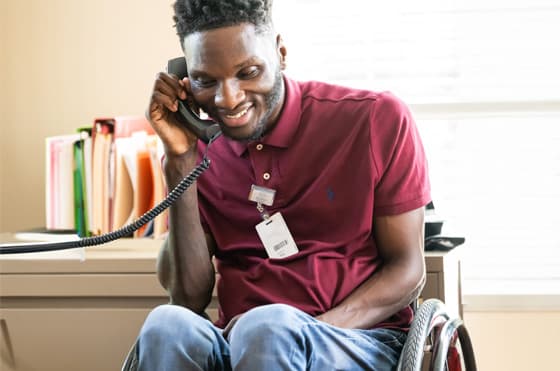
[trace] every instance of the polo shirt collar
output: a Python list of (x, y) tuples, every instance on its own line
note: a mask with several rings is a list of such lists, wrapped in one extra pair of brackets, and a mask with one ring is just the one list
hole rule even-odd
[[(300, 123), (301, 109), (301, 91), (297, 82), (288, 78), (283, 76), (285, 84), (285, 101), (277, 123), (273, 130), (265, 136), (260, 142), (266, 145), (282, 148), (287, 148), (291, 143), (296, 133)], [(237, 141), (226, 138), (226, 142), (237, 156), (241, 156), (247, 149), (250, 143)]]

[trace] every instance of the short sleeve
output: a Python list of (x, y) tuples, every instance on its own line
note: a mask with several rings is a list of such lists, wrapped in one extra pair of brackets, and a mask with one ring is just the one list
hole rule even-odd
[(427, 160), (422, 142), (417, 127), (407, 106), (392, 94), (388, 93), (381, 93), (372, 112), (370, 129), (371, 149), (376, 175), (374, 186), (374, 216), (397, 215), (426, 205), (431, 199)]

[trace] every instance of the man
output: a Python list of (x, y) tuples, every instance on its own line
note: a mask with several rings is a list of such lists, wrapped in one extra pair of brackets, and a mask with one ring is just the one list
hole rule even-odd
[[(175, 75), (160, 73), (156, 79), (148, 111), (149, 119), (163, 142), (166, 156), (163, 170), (170, 189), (194, 168), (206, 150), (213, 164), (170, 210), (170, 232), (158, 261), (159, 278), (170, 294), (171, 304), (153, 309), (141, 330), (138, 343), (139, 370), (391, 370), (396, 366), (412, 315), (409, 304), (416, 298), (424, 282), (423, 238), (423, 208), (430, 200), (426, 163), (419, 135), (407, 107), (389, 93), (378, 93), (315, 82), (296, 82), (283, 75), (288, 50), (272, 26), (269, 0), (202, 1), (179, 0), (174, 4), (176, 27), (188, 66), (188, 76), (180, 80)], [(223, 135), (207, 148), (177, 120), (178, 101), (189, 97), (220, 125)], [(218, 270), (219, 318), (215, 325), (203, 317), (214, 286), (213, 256)]]

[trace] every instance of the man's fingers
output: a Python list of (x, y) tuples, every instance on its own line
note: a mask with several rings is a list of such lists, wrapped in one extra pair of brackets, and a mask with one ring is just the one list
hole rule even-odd
[(164, 145), (166, 153), (171, 154), (182, 154), (187, 152), (196, 144), (197, 138), (182, 125), (174, 113), (177, 112), (179, 105), (179, 100), (188, 98), (184, 80), (179, 80), (176, 76), (161, 72), (157, 74), (154, 84), (148, 107), (146, 111), (146, 116), (162, 141)]
[(185, 89), (184, 80), (189, 80), (185, 77), (183, 80), (179, 80), (175, 75), (171, 75), (163, 72), (161, 72), (157, 75), (156, 82), (156, 88), (159, 87), (165, 90), (165, 92), (176, 96), (181, 99), (187, 99), (187, 92)]
[(157, 91), (152, 92), (152, 99), (150, 105), (150, 112), (153, 112), (158, 109), (161, 110), (161, 114), (165, 117), (165, 111), (176, 112), (178, 108), (178, 102), (176, 98), (172, 98), (167, 95)]

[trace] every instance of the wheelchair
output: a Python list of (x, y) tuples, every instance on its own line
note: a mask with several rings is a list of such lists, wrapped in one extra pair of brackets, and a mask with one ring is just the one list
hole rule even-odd
[[(415, 315), (398, 363), (396, 371), (418, 371), (422, 370), (437, 371), (476, 371), (476, 364), (472, 344), (466, 328), (462, 320), (449, 314), (443, 302), (437, 299), (427, 299), (415, 311)], [(121, 371), (137, 371), (137, 342), (132, 346)]]
[(417, 309), (397, 366), (397, 371), (476, 371), (476, 364), (473, 347), (467, 330), (462, 320), (449, 314), (443, 302), (437, 299), (427, 299)]

